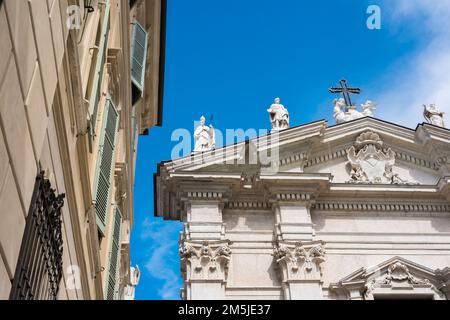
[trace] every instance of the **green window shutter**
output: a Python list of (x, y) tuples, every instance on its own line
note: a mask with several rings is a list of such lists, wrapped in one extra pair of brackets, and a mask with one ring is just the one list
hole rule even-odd
[(119, 282), (120, 258), (121, 234), (121, 226), (122, 216), (119, 208), (116, 206), (114, 213), (111, 246), (109, 259), (108, 272), (106, 293), (105, 295), (107, 300), (118, 300)]
[(109, 0), (106, 2), (101, 35), (97, 56), (96, 66), (89, 103), (90, 127), (90, 134), (92, 138), (95, 135), (96, 123), (98, 111), (98, 107), (101, 94), (101, 84), (102, 82), (108, 44), (108, 42), (110, 27), (110, 4)]
[(94, 191), (93, 197), (95, 204), (97, 223), (99, 230), (103, 235), (107, 220), (108, 207), (109, 201), (114, 161), (114, 153), (116, 145), (116, 140), (119, 122), (119, 115), (113, 103), (109, 98), (106, 102), (104, 113), (103, 127), (101, 132), (99, 150), (94, 185), (93, 191)]
[(142, 97), (144, 88), (146, 59), (147, 55), (148, 35), (145, 29), (135, 20), (132, 34), (131, 45), (131, 74), (132, 82), (140, 92)]

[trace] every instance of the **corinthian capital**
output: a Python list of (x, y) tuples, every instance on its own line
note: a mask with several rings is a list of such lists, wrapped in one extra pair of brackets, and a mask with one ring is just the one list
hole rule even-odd
[(182, 270), (186, 280), (221, 280), (226, 281), (228, 269), (228, 266), (231, 254), (230, 241), (227, 240), (223, 241), (205, 241), (201, 242), (187, 241), (181, 241), (179, 250)]
[(280, 266), (283, 272), (283, 280), (320, 280), (322, 275), (322, 270), (321, 266), (325, 259), (325, 250), (321, 241), (316, 241), (314, 242), (300, 242), (294, 243), (278, 242), (274, 249), (274, 256), (277, 262)]

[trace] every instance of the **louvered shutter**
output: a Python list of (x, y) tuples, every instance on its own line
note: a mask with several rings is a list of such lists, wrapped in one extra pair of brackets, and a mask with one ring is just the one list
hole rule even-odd
[(108, 208), (112, 178), (113, 167), (114, 163), (114, 154), (119, 121), (119, 115), (113, 103), (109, 98), (106, 102), (104, 114), (103, 127), (101, 133), (98, 157), (97, 161), (93, 199), (94, 199), (96, 212), (97, 222), (98, 228), (103, 235), (107, 221)]
[(147, 51), (148, 39), (148, 35), (145, 29), (135, 20), (132, 34), (131, 45), (131, 76), (133, 84), (137, 87), (141, 94), (143, 94), (145, 78), (145, 71)]
[(117, 206), (114, 211), (114, 216), (112, 230), (112, 236), (110, 253), (109, 258), (108, 272), (106, 294), (106, 300), (117, 300), (118, 298), (119, 281), (120, 259), (121, 225), (122, 216), (119, 208)]
[(98, 107), (100, 99), (101, 93), (101, 87), (108, 45), (108, 41), (110, 28), (110, 4), (109, 0), (105, 4), (105, 11), (100, 39), (97, 56), (95, 73), (94, 75), (91, 93), (89, 100), (90, 129), (90, 134), (92, 138), (96, 132), (96, 124), (98, 111)]

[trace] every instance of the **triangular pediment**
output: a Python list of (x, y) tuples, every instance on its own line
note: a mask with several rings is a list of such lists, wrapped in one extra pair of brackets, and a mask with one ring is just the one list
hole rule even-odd
[(448, 269), (438, 270), (433, 270), (427, 267), (399, 256), (395, 256), (372, 267), (358, 269), (338, 282), (329, 286), (336, 291), (351, 292), (361, 294), (366, 299), (373, 299), (378, 294), (382, 297), (393, 297), (402, 295), (405, 297), (413, 295), (418, 295), (423, 298), (438, 299), (445, 299), (444, 293), (440, 290), (448, 277)]
[(348, 156), (348, 152), (355, 144), (358, 138), (365, 132), (371, 132), (377, 135), (381, 142), (380, 148), (361, 155), (358, 165), (363, 167), (364, 171), (368, 176), (366, 183), (386, 183), (390, 177), (384, 179), (386, 162), (392, 157), (385, 152), (390, 149), (395, 157), (395, 162), (392, 166), (392, 171), (386, 174), (395, 176), (396, 181), (410, 184), (435, 185), (441, 177), (448, 174), (448, 162), (450, 158), (450, 130), (440, 128), (426, 124), (421, 124), (415, 129), (407, 128), (377, 119), (367, 117), (338, 125), (328, 126), (326, 121), (319, 121), (295, 127), (282, 131), (278, 134), (271, 134), (211, 151), (193, 155), (166, 163), (167, 168), (174, 171), (195, 172), (213, 172), (236, 173), (251, 171), (259, 172), (263, 168), (276, 165), (276, 172), (291, 173), (317, 173), (330, 174), (333, 178), (333, 183), (344, 183), (351, 182), (352, 168)]
[(401, 265), (407, 269), (403, 268), (403, 271), (407, 270), (412, 275), (425, 279), (433, 280), (435, 277), (435, 271), (427, 267), (421, 265), (399, 256), (395, 256), (374, 266), (366, 268), (361, 268), (342, 279), (342, 280), (338, 282), (344, 284), (348, 283), (352, 283), (362, 281), (366, 282), (376, 277), (382, 277), (388, 273), (390, 267), (396, 265)]

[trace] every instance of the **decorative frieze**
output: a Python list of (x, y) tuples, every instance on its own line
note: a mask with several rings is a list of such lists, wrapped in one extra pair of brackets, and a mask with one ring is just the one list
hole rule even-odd
[(295, 163), (300, 163), (300, 167), (302, 168), (307, 164), (308, 160), (308, 153), (304, 152), (304, 153), (293, 154), (285, 157), (279, 160), (279, 167), (289, 165)]
[(347, 155), (345, 148), (344, 147), (341, 149), (339, 149), (329, 153), (318, 155), (313, 157), (307, 161), (305, 167), (309, 167), (317, 165), (338, 159), (346, 157)]
[(442, 203), (440, 204), (407, 203), (394, 203), (390, 204), (385, 202), (381, 203), (377, 203), (357, 202), (351, 201), (353, 202), (318, 202), (313, 205), (312, 209), (323, 211), (337, 211), (380, 212), (423, 212), (450, 213), (450, 205)]
[(278, 201), (310, 201), (312, 198), (311, 194), (307, 193), (276, 193), (275, 195), (275, 199)]
[(434, 170), (438, 170), (439, 168), (436, 161), (434, 164), (433, 162), (416, 157), (410, 154), (406, 153), (393, 149), (395, 152), (395, 156), (397, 160), (399, 160), (411, 163), (417, 166), (425, 167)]
[(271, 203), (260, 201), (231, 201), (227, 203), (226, 203), (224, 207), (225, 209), (229, 209), (231, 210), (235, 209), (246, 210), (267, 210), (271, 209), (272, 205)]
[(197, 191), (189, 191), (191, 192), (186, 192), (186, 197), (191, 200), (194, 199), (198, 200), (199, 199), (211, 200), (222, 199), (224, 195), (224, 193), (222, 192), (215, 192)]

